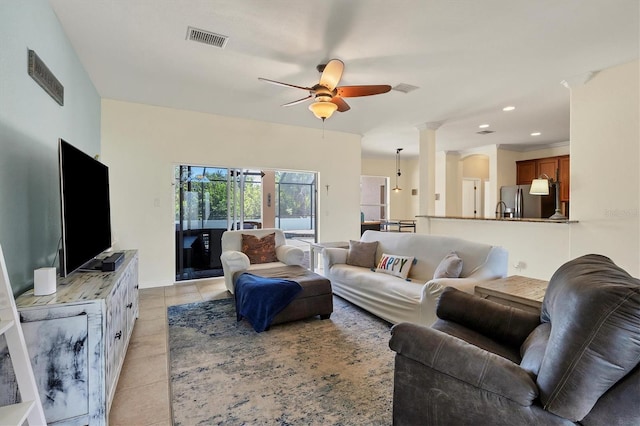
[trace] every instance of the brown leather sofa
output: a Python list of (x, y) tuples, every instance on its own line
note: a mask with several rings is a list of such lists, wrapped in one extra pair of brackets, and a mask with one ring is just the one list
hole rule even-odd
[(559, 425), (569, 424), (592, 425), (640, 425), (640, 280), (632, 277), (606, 257), (599, 255), (584, 255), (561, 266), (551, 278), (539, 316), (493, 302), (449, 288), (442, 293), (437, 309), (438, 321), (430, 328), (403, 322), (393, 327), (390, 348), (396, 352), (393, 403), (393, 425)]

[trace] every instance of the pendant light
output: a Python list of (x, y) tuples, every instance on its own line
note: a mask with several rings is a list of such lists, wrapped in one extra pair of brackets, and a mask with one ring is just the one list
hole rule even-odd
[(394, 192), (398, 192), (402, 190), (399, 186), (398, 183), (398, 179), (401, 175), (400, 162), (400, 152), (404, 149), (402, 148), (397, 148), (396, 151), (396, 167), (397, 171), (396, 176), (396, 184), (394, 188), (393, 189)]

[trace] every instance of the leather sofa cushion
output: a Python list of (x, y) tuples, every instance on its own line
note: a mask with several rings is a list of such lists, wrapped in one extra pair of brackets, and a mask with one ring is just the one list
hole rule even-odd
[(499, 343), (514, 347), (517, 354), (520, 347), (532, 330), (540, 323), (538, 315), (519, 309), (507, 306), (472, 295), (452, 287), (448, 287), (443, 290), (437, 305), (436, 313), (439, 318), (457, 323), (488, 337)]
[(545, 351), (548, 344), (549, 337), (551, 330), (551, 323), (544, 323), (535, 328), (522, 345), (520, 350), (522, 358), (520, 366), (535, 376), (537, 376), (544, 357)]
[(605, 256), (591, 254), (577, 258), (562, 265), (551, 278), (542, 307), (541, 320), (552, 324), (548, 345), (537, 379), (540, 392), (540, 399), (545, 409), (567, 419), (580, 422), (603, 394), (637, 365), (640, 358), (640, 280), (632, 277)]
[(520, 363), (520, 356), (517, 349), (510, 346), (501, 344), (490, 338), (476, 331), (460, 325), (454, 322), (438, 319), (431, 327), (431, 328), (455, 337), (480, 348), (500, 356), (509, 360), (516, 364)]

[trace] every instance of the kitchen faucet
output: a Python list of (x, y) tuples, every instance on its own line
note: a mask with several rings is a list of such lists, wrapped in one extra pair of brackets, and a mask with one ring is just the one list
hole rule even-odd
[(503, 217), (504, 213), (504, 211), (507, 207), (506, 203), (504, 201), (500, 200), (497, 204), (495, 214), (497, 219), (499, 219)]

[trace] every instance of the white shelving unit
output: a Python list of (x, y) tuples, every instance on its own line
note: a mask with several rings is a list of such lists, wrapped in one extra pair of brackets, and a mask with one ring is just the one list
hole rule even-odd
[(37, 425), (46, 425), (45, 417), (23, 333), (16, 307), (1, 246), (0, 247), (0, 335), (5, 337), (15, 375), (22, 401), (17, 403), (0, 407), (0, 422), (4, 425), (22, 425), (26, 420), (30, 426)]

